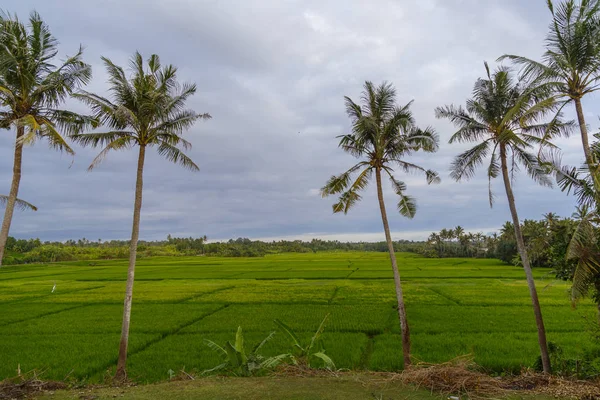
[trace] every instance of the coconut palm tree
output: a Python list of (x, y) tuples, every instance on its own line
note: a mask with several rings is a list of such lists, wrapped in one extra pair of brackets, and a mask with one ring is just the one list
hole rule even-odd
[(181, 137), (182, 133), (193, 125), (197, 120), (210, 118), (210, 114), (199, 114), (185, 108), (186, 100), (196, 92), (196, 86), (192, 84), (180, 84), (177, 80), (177, 69), (171, 65), (161, 67), (158, 55), (152, 55), (145, 66), (141, 55), (137, 51), (130, 64), (133, 76), (128, 80), (124, 70), (107, 58), (102, 58), (109, 76), (111, 100), (85, 91), (80, 92), (75, 96), (91, 107), (94, 116), (108, 131), (101, 133), (89, 133), (74, 135), (73, 139), (84, 146), (104, 147), (91, 164), (89, 170), (97, 166), (110, 152), (138, 147), (138, 156), (133, 221), (121, 338), (116, 376), (117, 381), (127, 379), (126, 367), (130, 320), (137, 249), (142, 202), (143, 174), (146, 152), (148, 148), (155, 146), (159, 155), (192, 171), (197, 171), (198, 167), (182, 150), (191, 149), (191, 144)]
[(360, 192), (365, 190), (374, 174), (382, 221), (393, 271), (402, 337), (404, 367), (410, 366), (410, 334), (406, 314), (400, 276), (393, 246), (383, 194), (382, 174), (388, 176), (394, 191), (399, 198), (398, 209), (403, 216), (413, 218), (417, 210), (415, 199), (405, 194), (407, 185), (394, 176), (394, 168), (398, 168), (404, 172), (416, 172), (424, 174), (428, 183), (438, 183), (440, 180), (437, 173), (405, 160), (405, 158), (418, 151), (435, 152), (438, 148), (438, 136), (431, 128), (423, 129), (417, 128), (410, 109), (412, 102), (402, 107), (396, 106), (396, 92), (392, 85), (385, 82), (377, 87), (367, 81), (364, 86), (360, 104), (355, 103), (351, 98), (345, 96), (346, 112), (352, 123), (352, 133), (340, 136), (339, 146), (344, 150), (360, 160), (356, 165), (340, 175), (331, 177), (321, 190), (322, 197), (340, 194), (339, 201), (333, 205), (334, 213), (342, 212), (347, 213), (361, 198)]
[(91, 76), (91, 68), (81, 60), (82, 48), (59, 65), (52, 64), (57, 52), (57, 42), (46, 25), (38, 14), (34, 12), (30, 16), (27, 25), (11, 15), (0, 15), (0, 128), (16, 128), (12, 181), (0, 232), (0, 266), (2, 260), (18, 195), (21, 177), (23, 147), (40, 139), (46, 139), (51, 148), (73, 154), (73, 151), (61, 135), (75, 133), (91, 120), (73, 112), (59, 109), (62, 104), (71, 93), (88, 82)]
[(464, 228), (459, 225), (454, 228), (454, 237), (459, 240), (460, 240), (461, 236), (465, 234), (465, 232)]
[(474, 147), (457, 156), (451, 166), (451, 177), (458, 182), (473, 177), (477, 169), (489, 158), (487, 169), (489, 200), (492, 207), (494, 198), (491, 189), (491, 180), (502, 175), (511, 214), (519, 254), (525, 271), (538, 331), (538, 336), (544, 371), (549, 373), (550, 369), (545, 330), (534, 280), (524, 242), (511, 183), (518, 166), (522, 166), (533, 180), (542, 185), (551, 186), (548, 171), (531, 151), (536, 146), (555, 148), (547, 139), (564, 133), (572, 124), (562, 122), (558, 113), (549, 123), (544, 122), (545, 116), (556, 111), (557, 105), (552, 97), (547, 98), (541, 97), (524, 81), (514, 81), (509, 70), (501, 67), (492, 75), (486, 62), (487, 79), (479, 79), (474, 86), (473, 98), (467, 101), (466, 108), (450, 106), (436, 108), (436, 117), (449, 119), (459, 130), (450, 138), (450, 143), (461, 142), (473, 142), (477, 143)]
[(600, 89), (600, 0), (582, 0), (578, 3), (574, 0), (566, 0), (555, 6), (553, 0), (548, 0), (548, 7), (552, 15), (552, 20), (546, 40), (546, 50), (540, 62), (516, 55), (504, 55), (500, 60), (507, 58), (521, 66), (523, 78), (534, 78), (534, 86), (542, 87), (564, 100), (563, 106), (571, 102), (575, 104), (586, 163), (590, 165), (595, 163), (590, 147), (587, 127), (581, 101), (584, 96)]

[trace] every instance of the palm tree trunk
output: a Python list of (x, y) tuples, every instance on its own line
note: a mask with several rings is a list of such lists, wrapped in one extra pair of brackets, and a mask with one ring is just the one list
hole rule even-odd
[(404, 369), (411, 365), (410, 352), (410, 334), (404, 302), (400, 276), (390, 232), (385, 205), (383, 195), (381, 177), (381, 169), (376, 167), (376, 177), (378, 198), (385, 235), (391, 261), (394, 277), (395, 288), (398, 306), (398, 312), (400, 324), (402, 340)]
[(127, 379), (126, 365), (132, 302), (136, 257), (139, 235), (140, 217), (142, 204), (143, 172), (145, 157), (145, 146), (141, 145), (139, 152), (135, 196), (133, 222), (130, 246), (130, 254), (126, 290), (124, 302), (122, 328), (117, 368), (115, 380), (119, 381), (123, 381)]
[(593, 158), (590, 147), (589, 142), (587, 127), (580, 98), (574, 99), (580, 129), (583, 148), (586, 161), (586, 164), (591, 167), (593, 164)]
[(502, 173), (506, 192), (513, 222), (518, 251), (525, 271), (536, 322), (538, 334), (538, 340), (540, 348), (543, 368), (544, 373), (551, 373), (551, 367), (547, 344), (546, 334), (542, 315), (534, 279), (528, 258), (517, 212), (514, 195), (511, 186), (508, 170), (506, 148), (505, 144), (500, 144), (500, 152)]
[(20, 184), (21, 176), (22, 158), (23, 146), (19, 140), (25, 134), (25, 128), (21, 126), (16, 128), (17, 130), (15, 146), (12, 181), (10, 191), (0, 232), (0, 267), (1, 267), (7, 241), (17, 198)]

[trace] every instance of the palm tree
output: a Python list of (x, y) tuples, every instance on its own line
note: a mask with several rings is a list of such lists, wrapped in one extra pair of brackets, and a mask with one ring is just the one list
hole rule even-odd
[(595, 163), (590, 147), (587, 127), (581, 101), (584, 96), (600, 89), (600, 0), (581, 0), (578, 5), (574, 0), (566, 0), (555, 6), (552, 0), (548, 0), (548, 7), (552, 15), (552, 20), (546, 40), (546, 51), (542, 58), (542, 62), (535, 61), (528, 58), (514, 55), (505, 55), (498, 60), (508, 58), (522, 67), (523, 78), (534, 78), (534, 85), (543, 87), (564, 100), (563, 106), (571, 101), (575, 104), (586, 163), (590, 165)]
[[(376, 87), (372, 83), (367, 81), (364, 86), (360, 105), (345, 96), (346, 112), (352, 123), (352, 133), (340, 136), (340, 148), (362, 160), (341, 175), (331, 177), (321, 191), (323, 197), (339, 194), (339, 202), (333, 205), (334, 213), (342, 212), (347, 213), (361, 198), (360, 192), (365, 190), (374, 172), (375, 176), (380, 210), (393, 271), (402, 337), (404, 367), (411, 365), (410, 354), (410, 334), (406, 314), (400, 277), (389, 227), (383, 194), (382, 173), (387, 174), (395, 193), (399, 196), (398, 209), (404, 217), (413, 218), (416, 212), (415, 199), (405, 194), (407, 184), (396, 179), (393, 168), (399, 168), (405, 172), (419, 172), (424, 174), (428, 183), (438, 183), (440, 180), (437, 173), (403, 159), (417, 151), (434, 152), (438, 150), (438, 138), (436, 133), (429, 128), (423, 130), (416, 127), (410, 108), (412, 102), (402, 107), (396, 106), (396, 92), (392, 85), (385, 82)], [(356, 180), (351, 178), (357, 173)]]
[(1, 265), (20, 186), (23, 146), (44, 138), (52, 148), (72, 154), (73, 150), (68, 145), (62, 135), (75, 133), (90, 120), (73, 112), (59, 109), (67, 97), (76, 89), (87, 83), (91, 76), (91, 68), (81, 60), (82, 49), (58, 66), (51, 63), (57, 54), (57, 41), (51, 34), (49, 28), (35, 11), (30, 16), (28, 24), (22, 23), (18, 18), (7, 15), (0, 15), (0, 128), (16, 127), (12, 182), (0, 231), (0, 265)]
[(502, 175), (513, 223), (518, 250), (526, 275), (538, 331), (538, 336), (544, 371), (549, 373), (550, 369), (545, 330), (534, 280), (523, 238), (511, 183), (518, 165), (523, 166), (530, 177), (543, 186), (551, 186), (551, 181), (547, 174), (547, 170), (530, 150), (535, 146), (554, 147), (547, 139), (566, 131), (571, 124), (562, 122), (559, 114), (548, 123), (543, 122), (545, 116), (556, 111), (557, 105), (553, 98), (542, 98), (524, 81), (514, 82), (508, 69), (500, 68), (492, 75), (486, 62), (487, 79), (480, 79), (476, 82), (473, 93), (473, 99), (468, 100), (466, 108), (450, 106), (436, 108), (436, 117), (449, 119), (459, 130), (450, 138), (450, 143), (461, 142), (477, 142), (474, 147), (457, 156), (452, 164), (451, 173), (452, 178), (459, 181), (473, 177), (478, 167), (482, 165), (489, 156), (490, 160), (487, 170), (490, 207), (494, 204), (491, 188), (491, 180)]
[(125, 297), (121, 338), (116, 376), (117, 381), (127, 379), (126, 366), (131, 309), (142, 200), (143, 172), (147, 148), (156, 146), (158, 154), (173, 162), (193, 171), (197, 171), (198, 167), (181, 149), (191, 149), (191, 144), (181, 137), (182, 133), (193, 125), (197, 120), (210, 118), (210, 114), (199, 114), (185, 108), (186, 100), (196, 92), (196, 86), (192, 84), (180, 84), (177, 80), (177, 69), (171, 65), (161, 67), (158, 55), (152, 55), (148, 60), (147, 69), (141, 56), (137, 51), (131, 62), (132, 79), (127, 78), (123, 69), (106, 58), (102, 57), (108, 73), (112, 100), (84, 91), (75, 96), (90, 106), (95, 117), (109, 131), (102, 133), (90, 133), (74, 135), (74, 139), (83, 146), (104, 147), (91, 164), (89, 170), (95, 167), (112, 151), (128, 149), (137, 146), (139, 149), (129, 264)]
[(461, 236), (464, 235), (465, 232), (463, 227), (459, 226), (456, 226), (454, 229), (454, 237), (459, 240), (460, 240)]

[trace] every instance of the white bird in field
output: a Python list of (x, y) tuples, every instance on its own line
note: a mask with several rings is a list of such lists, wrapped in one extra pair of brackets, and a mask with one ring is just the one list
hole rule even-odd
[(56, 289), (56, 282), (55, 282), (53, 287), (51, 293), (54, 293)]

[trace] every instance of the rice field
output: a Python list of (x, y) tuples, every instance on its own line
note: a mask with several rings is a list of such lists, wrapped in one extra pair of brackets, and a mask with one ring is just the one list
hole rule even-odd
[[(284, 254), (257, 258), (217, 258), (201, 257), (140, 259), (137, 266), (130, 342), (129, 375), (140, 383), (169, 379), (169, 370), (202, 371), (217, 365), (221, 359), (204, 344), (204, 339), (222, 342), (232, 339), (238, 326), (242, 326), (248, 343), (259, 341), (276, 328), (273, 320), (277, 317), (308, 338), (325, 315), (331, 314), (324, 337), (325, 349), (339, 368), (391, 371), (402, 369), (401, 348), (392, 274), (387, 253), (348, 253)], [(125, 260), (17, 266), (0, 268), (0, 379), (36, 369), (47, 379), (70, 378), (92, 382), (101, 380), (116, 365), (127, 264)], [(429, 362), (443, 362), (463, 354), (472, 354), (476, 362), (493, 372), (515, 371), (534, 362), (538, 353), (535, 326), (523, 270), (493, 260), (449, 259), (427, 259), (411, 254), (398, 254), (412, 335), (414, 358)], [(578, 356), (595, 344), (587, 332), (589, 321), (595, 321), (595, 307), (588, 301), (572, 309), (567, 296), (568, 285), (554, 280), (550, 270), (535, 270), (549, 340), (560, 345), (568, 355)], [(266, 354), (289, 352), (290, 344), (284, 335), (278, 333), (265, 349)]]

